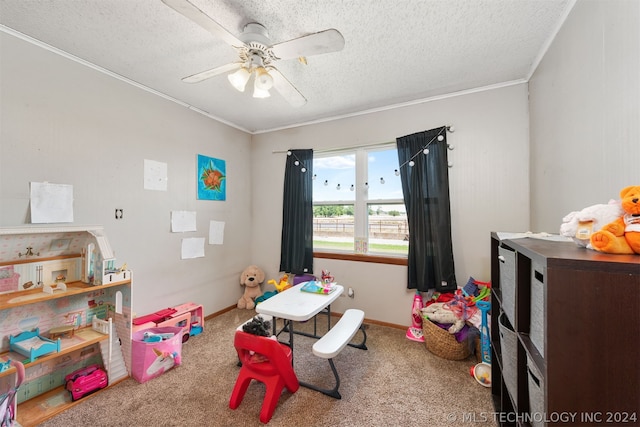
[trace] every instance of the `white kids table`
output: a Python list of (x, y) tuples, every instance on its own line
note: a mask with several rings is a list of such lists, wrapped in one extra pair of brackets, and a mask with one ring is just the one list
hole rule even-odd
[[(329, 294), (318, 294), (301, 291), (301, 288), (306, 282), (292, 287), (269, 298), (256, 306), (256, 313), (273, 316), (273, 322), (274, 334), (276, 334), (275, 326), (276, 318), (282, 318), (285, 323), (284, 330), (289, 332), (289, 344), (293, 350), (293, 343), (294, 327), (293, 322), (298, 321), (305, 321), (310, 319), (326, 309), (328, 310), (328, 327), (330, 330), (330, 304), (336, 300), (344, 290), (343, 286), (337, 284), (335, 290)], [(311, 335), (300, 332), (295, 332), (300, 334), (310, 336), (316, 338), (320, 338), (315, 333), (315, 324), (314, 327), (314, 334)]]

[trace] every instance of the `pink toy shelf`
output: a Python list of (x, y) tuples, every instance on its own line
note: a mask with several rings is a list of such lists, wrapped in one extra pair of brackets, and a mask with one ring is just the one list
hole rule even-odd
[(132, 333), (151, 328), (164, 327), (178, 327), (182, 328), (182, 343), (187, 342), (190, 336), (194, 336), (203, 332), (204, 323), (203, 312), (203, 306), (195, 303), (185, 303), (177, 306), (160, 310), (154, 313), (139, 317), (133, 319)]

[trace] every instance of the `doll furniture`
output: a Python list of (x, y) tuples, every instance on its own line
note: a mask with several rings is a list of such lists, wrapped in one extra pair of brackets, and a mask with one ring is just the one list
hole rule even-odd
[(60, 339), (53, 340), (40, 336), (39, 328), (32, 331), (26, 331), (14, 336), (9, 336), (10, 350), (18, 353), (29, 358), (29, 362), (33, 362), (39, 357), (54, 352), (60, 352)]
[(235, 331), (234, 345), (242, 365), (230, 399), (229, 406), (232, 410), (238, 408), (252, 380), (256, 380), (265, 384), (266, 389), (259, 420), (263, 423), (268, 423), (272, 416), (278, 403), (282, 390), (286, 387), (289, 392), (294, 393), (299, 389), (299, 383), (292, 365), (292, 351), (290, 347), (273, 339), (261, 336), (249, 334), (241, 331)]
[(0, 292), (4, 292), (16, 290), (18, 288), (20, 275), (14, 272), (14, 267), (11, 265), (8, 266), (0, 267)]

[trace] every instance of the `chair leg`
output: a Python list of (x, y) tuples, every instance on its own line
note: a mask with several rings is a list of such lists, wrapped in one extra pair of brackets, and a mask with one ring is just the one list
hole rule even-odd
[(269, 422), (277, 406), (283, 390), (284, 388), (284, 381), (280, 377), (269, 380), (265, 384), (266, 390), (260, 414), (260, 421), (265, 424)]
[(230, 409), (236, 409), (240, 405), (249, 386), (252, 378), (244, 374), (242, 370), (239, 374), (235, 385), (230, 398), (229, 405)]

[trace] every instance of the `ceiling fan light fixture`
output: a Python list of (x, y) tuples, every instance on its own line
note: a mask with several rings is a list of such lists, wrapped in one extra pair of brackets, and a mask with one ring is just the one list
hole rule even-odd
[(247, 83), (251, 76), (247, 69), (242, 67), (235, 72), (228, 75), (228, 79), (232, 86), (240, 92), (244, 92)]
[(273, 87), (273, 79), (271, 75), (267, 71), (264, 67), (257, 67), (255, 71), (255, 87), (261, 90), (267, 91)]
[(270, 94), (268, 90), (260, 89), (257, 84), (254, 84), (254, 88), (253, 97), (256, 98), (266, 98), (270, 97)]

